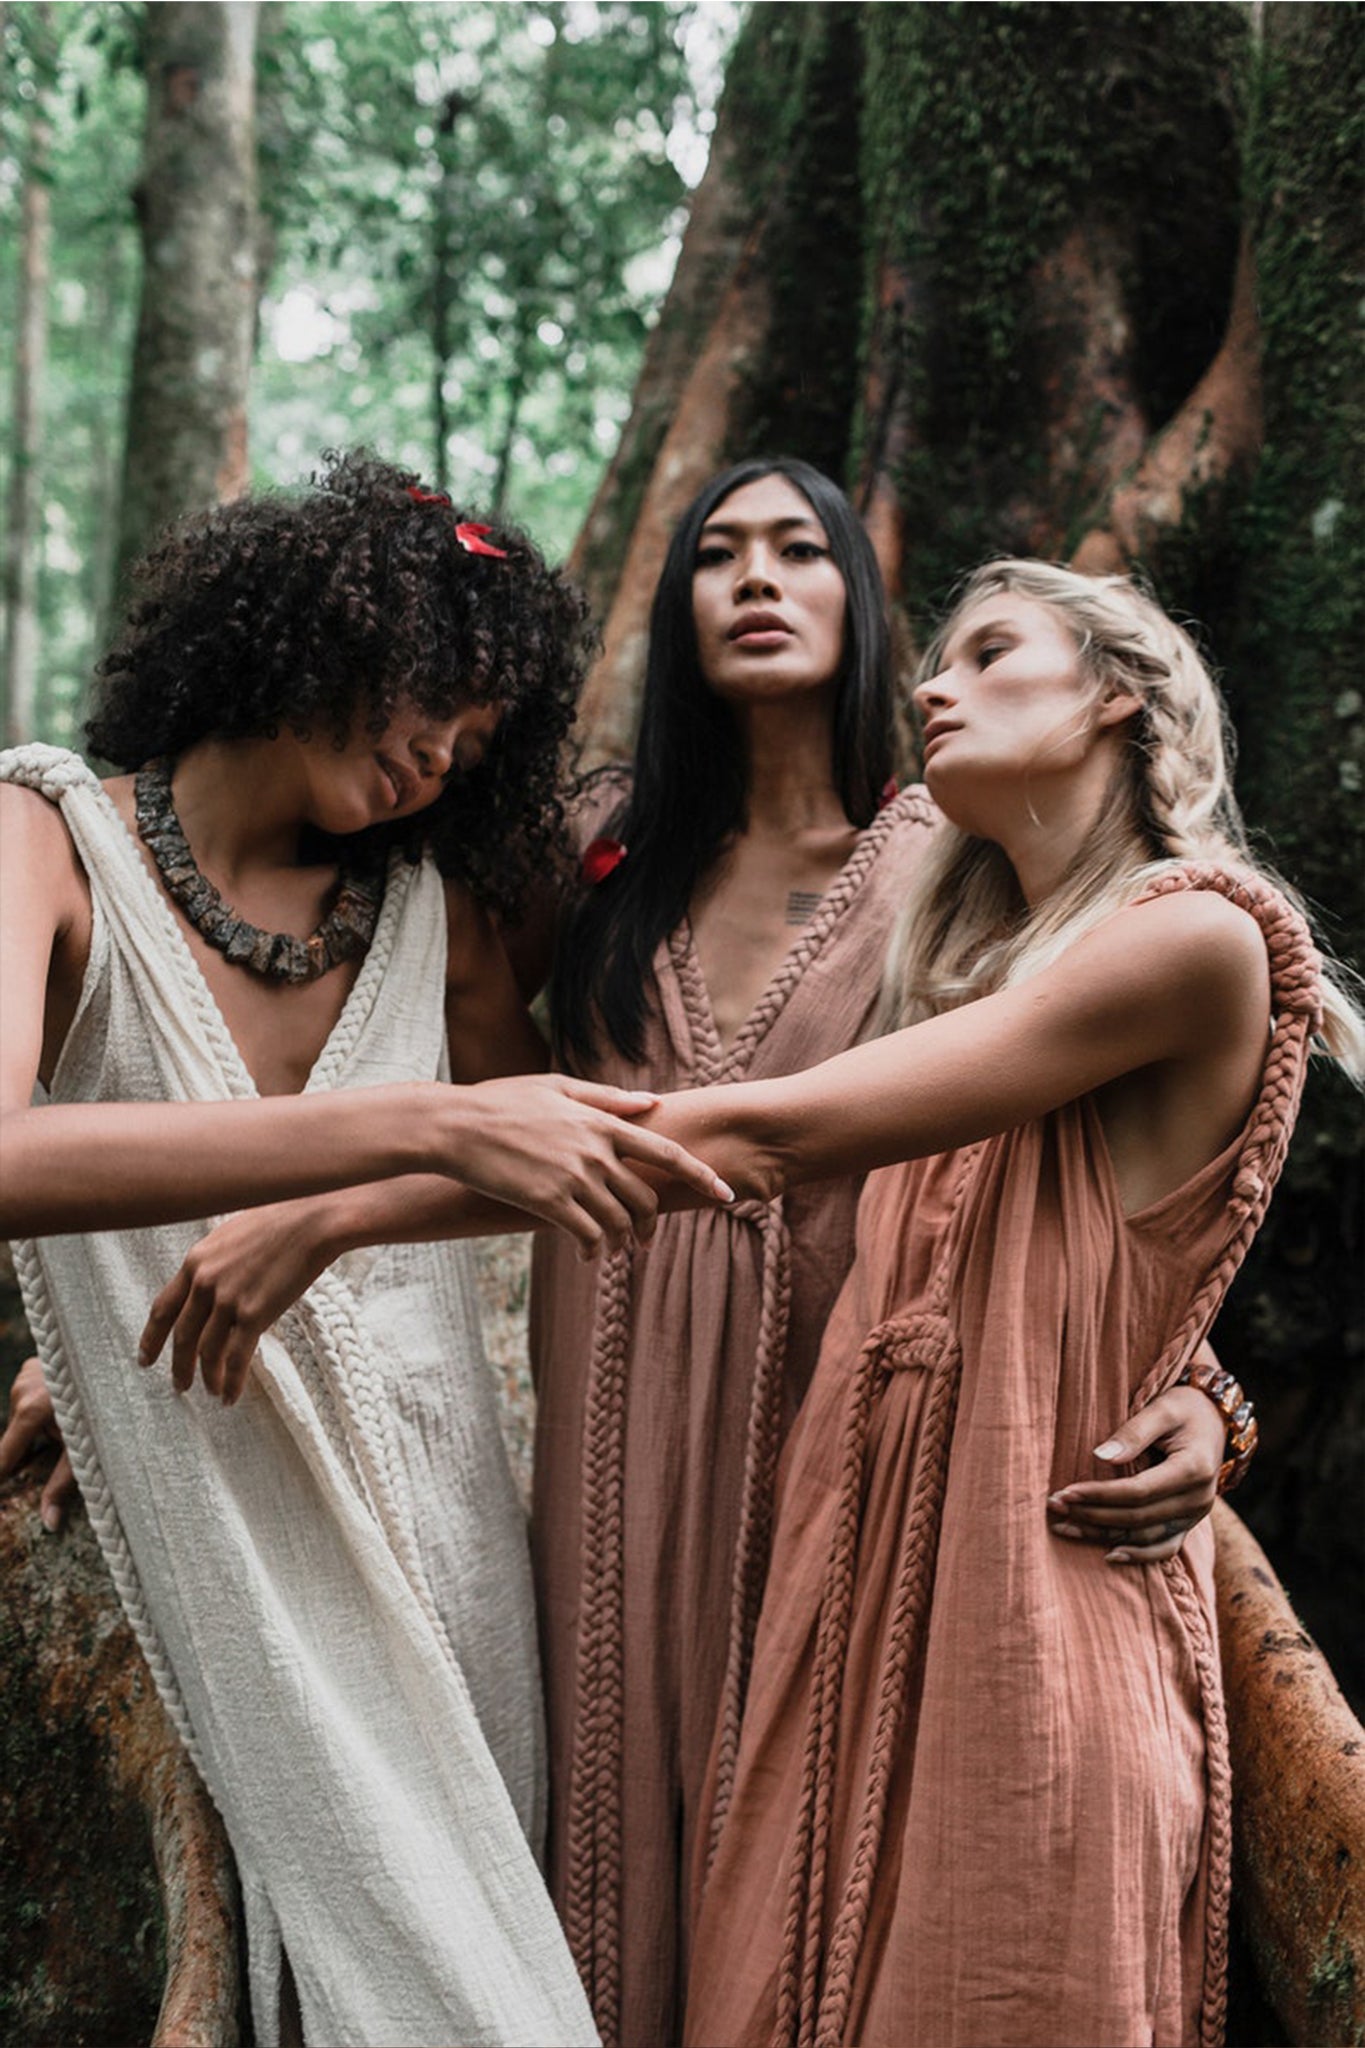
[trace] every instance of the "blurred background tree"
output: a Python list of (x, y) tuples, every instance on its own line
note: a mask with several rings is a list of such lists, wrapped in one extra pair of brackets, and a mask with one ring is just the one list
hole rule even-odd
[[(5, 378), (0, 440), (12, 536), (20, 487), (26, 547), (6, 541), (6, 561), (33, 605), (4, 604), (33, 657), (3, 696), (10, 734), (75, 739), (122, 557), (136, 552), (161, 520), (245, 481), (286, 483), (307, 472), (324, 447), (368, 442), (466, 498), (527, 523), (552, 553), (566, 554), (621, 430), (645, 337), (667, 286), (739, 6), (723, 3), (487, 5), (483, 2), (156, 5), (19, 2), (0, 9), (0, 349), (7, 367), (18, 361), (25, 252), (40, 244), (24, 220), (46, 207), (49, 278), (25, 303), (47, 314), (50, 339), (35, 452), (23, 453), (21, 427), (37, 406)], [(236, 344), (222, 327), (232, 296), (255, 297), (248, 452), (228, 389)], [(233, 114), (238, 139), (254, 128), (255, 194), (230, 141), (225, 66), (254, 47), (253, 102)], [(215, 311), (186, 303), (197, 254), (226, 282)], [(189, 415), (218, 424), (189, 451)], [(171, 255), (158, 272), (142, 249)]]

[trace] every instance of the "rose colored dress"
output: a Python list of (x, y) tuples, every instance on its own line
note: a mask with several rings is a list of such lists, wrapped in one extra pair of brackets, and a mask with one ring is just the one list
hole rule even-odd
[[(552, 1758), (549, 1879), (605, 2038), (637, 2048), (665, 2048), (681, 2032), (688, 1868), (702, 1814), (701, 1789), (722, 1694), (736, 1732), (747, 1653), (761, 1595), (777, 1450), (808, 1382), (826, 1319), (852, 1258), (857, 1186), (846, 1181), (800, 1191), (778, 1204), (665, 1216), (651, 1250), (586, 1267), (566, 1239), (544, 1236), (534, 1250), (531, 1332), (537, 1395), (533, 1545)], [(903, 793), (869, 827), (728, 1052), (722, 1050), (688, 926), (675, 933), (655, 958), (657, 1002), (640, 1068), (609, 1057), (593, 1077), (666, 1090), (790, 1073), (850, 1047), (865, 1029), (879, 989), (887, 931), (937, 815), (920, 790)]]
[(1099, 1549), (1049, 1536), (1044, 1499), (1088, 1465), (1093, 1447), (1176, 1375), (1209, 1324), (1265, 1210), (1292, 1124), (1318, 999), (1315, 955), (1298, 914), (1264, 885), (1190, 868), (1155, 885), (1219, 887), (1259, 918), (1271, 959), (1275, 1025), (1257, 1106), (1236, 1141), (1177, 1191), (1125, 1218), (1095, 1103), (1087, 1098), (993, 1141), (871, 1175), (859, 1207), (857, 1260), (830, 1322), (810, 1392), (784, 1459), (775, 1539), (738, 1756), (695, 1930), (686, 2038), (700, 2048), (856, 2044), (864, 2048), (1077, 2048), (1212, 2043), (1222, 2038), (1230, 1789), (1213, 1611), (1211, 1524), (1200, 1524), (1178, 1557), (1160, 1566), (1109, 1568)]

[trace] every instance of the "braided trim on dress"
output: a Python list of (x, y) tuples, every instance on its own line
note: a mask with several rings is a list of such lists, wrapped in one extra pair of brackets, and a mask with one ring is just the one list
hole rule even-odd
[(764, 1242), (759, 1332), (747, 1427), (739, 1523), (732, 1574), (726, 1669), (721, 1699), (714, 1802), (710, 1821), (706, 1869), (709, 1873), (732, 1796), (741, 1722), (751, 1666), (753, 1646), (771, 1548), (775, 1485), (780, 1446), (783, 1381), (791, 1303), (791, 1243), (780, 1197), (755, 1216)]
[[(150, 1614), (123, 1527), (98, 1460), (91, 1431), (70, 1369), (36, 1240), (17, 1240), (12, 1249), (25, 1307), (53, 1401), (55, 1414), (91, 1523), (125, 1613), (133, 1629), (164, 1706), (192, 1762), (202, 1775), (202, 1761), (187, 1709), (162, 1642)], [(0, 779), (35, 791), (58, 805), (73, 790), (101, 794), (98, 779), (82, 759), (68, 750), (35, 743), (0, 753)]]
[(372, 1345), (355, 1317), (345, 1282), (325, 1271), (300, 1300), (293, 1312), (309, 1331), (310, 1347), (320, 1361), (326, 1386), (335, 1394), (342, 1422), (345, 1445), (362, 1484), (362, 1498), (382, 1532), (448, 1662), (463, 1681), (463, 1672), (431, 1589), (413, 1526), (401, 1508), (388, 1396)]
[(53, 1401), (55, 1415), (90, 1521), (123, 1608), (139, 1644), (166, 1712), (195, 1768), (203, 1778), (203, 1763), (187, 1708), (163, 1644), (149, 1610), (128, 1542), (96, 1453), (93, 1438), (62, 1341), (36, 1242), (22, 1239), (13, 1245), (14, 1260), (28, 1317)]
[[(1254, 874), (1191, 863), (1154, 881), (1137, 902), (1195, 888), (1215, 890), (1255, 917), (1264, 937), (1270, 966), (1273, 1025), (1258, 1094), (1246, 1124), (1227, 1207), (1228, 1234), (1176, 1331), (1135, 1393), (1130, 1412), (1135, 1413), (1174, 1378), (1213, 1319), (1262, 1222), (1286, 1156), (1303, 1087), (1311, 1039), (1321, 1020), (1320, 962), (1305, 920), (1280, 892)], [(1182, 1554), (1160, 1565), (1186, 1630), (1199, 1682), (1206, 1737), (1208, 1864), (1204, 1971), (1200, 2020), (1200, 2048), (1220, 2048), (1225, 2027), (1231, 1882), (1232, 1802), (1228, 1732), (1217, 1648)]]
[[(927, 1615), (937, 1557), (941, 1508), (961, 1371), (961, 1351), (947, 1314), (950, 1282), (966, 1201), (984, 1147), (976, 1145), (963, 1151), (925, 1308), (878, 1324), (863, 1343), (853, 1370), (841, 1449), (840, 1478), (810, 1681), (810, 1696), (771, 2048), (839, 2048), (862, 1941), (884, 1824), (891, 1763), (903, 1716), (906, 1678)], [(826, 1885), (840, 1711), (850, 1638), (868, 1437), (876, 1397), (891, 1370), (920, 1369), (930, 1374), (878, 1690), (877, 1718), (850, 1873), (837, 1912), (821, 1990)]]
[(755, 1048), (776, 1022), (801, 979), (860, 890), (869, 871), (897, 827), (910, 821), (930, 826), (938, 816), (925, 790), (915, 785), (881, 810), (863, 833), (852, 855), (825, 895), (811, 923), (804, 928), (752, 1013), (748, 1017), (725, 1055), (718, 1079), (734, 1079), (746, 1068)]
[(614, 2048), (619, 2035), (621, 1822), (620, 1753), (624, 1706), (624, 1486), (627, 1352), (630, 1323), (632, 1264), (629, 1250), (608, 1256), (599, 1282), (597, 1314), (585, 1405), (581, 1595), (575, 1679), (575, 1729), (568, 1804), (565, 1932), (606, 2048)]

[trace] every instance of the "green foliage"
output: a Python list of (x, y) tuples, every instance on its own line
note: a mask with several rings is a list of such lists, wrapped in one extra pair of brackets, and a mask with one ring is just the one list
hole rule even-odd
[[(340, 5), (285, 7), (262, 57), (262, 141), (275, 250), (252, 418), (257, 461), (270, 476), (304, 467), (328, 441), (369, 440), (440, 479), (443, 443), (453, 491), (486, 504), (498, 496), (554, 550), (568, 547), (624, 413), (648, 322), (664, 284), (686, 189), (667, 152), (671, 130), (695, 111), (681, 40), (690, 9), (671, 6)], [(290, 362), (290, 320), (311, 309), (317, 353)]]
[[(353, 4), (268, 0), (259, 24), (258, 113), (264, 295), (250, 418), (256, 482), (286, 483), (311, 470), (324, 448), (366, 442), (437, 479), (438, 385), (450, 489), (485, 506), (497, 498), (554, 553), (568, 550), (625, 414), (645, 335), (666, 286), (687, 192), (675, 163), (708, 121), (686, 47), (699, 28), (717, 52), (738, 12), (727, 3), (703, 21), (689, 0), (543, 0)], [(43, 49), (38, 9), (22, 0), (6, 9), (0, 132), (0, 353), (13, 360), (19, 213), (29, 114), (41, 65), (53, 78), (51, 358), (46, 378), (40, 604), (40, 729), (52, 739), (76, 738), (90, 669), (100, 647), (116, 526), (124, 410), (140, 276), (134, 204), (146, 103), (140, 56), (141, 6), (79, 1), (51, 8), (51, 49)], [(0, 388), (0, 462), (8, 463), (9, 379)]]
[[(53, 135), (50, 176), (51, 266), (39, 606), (43, 642), (39, 714), (45, 730), (64, 741), (75, 733), (105, 597), (116, 519), (122, 415), (135, 309), (137, 246), (131, 200), (140, 152), (143, 98), (135, 45), (136, 9), (75, 3), (50, 9), (51, 41), (44, 49), (38, 10), (30, 4), (10, 6), (6, 13), (0, 170), (0, 356), (8, 370), (0, 394), (0, 420), (7, 418), (11, 394), (8, 366), (13, 360), (21, 189), (29, 117), (40, 65), (47, 67)], [(10, 460), (7, 434), (2, 442), (5, 471)]]

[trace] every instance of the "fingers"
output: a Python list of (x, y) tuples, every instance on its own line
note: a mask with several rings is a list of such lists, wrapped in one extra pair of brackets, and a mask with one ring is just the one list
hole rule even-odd
[(23, 1362), (11, 1388), (7, 1426), (0, 1438), (0, 1477), (7, 1477), (22, 1464), (44, 1443), (59, 1439), (52, 1403), (42, 1373), (41, 1363), (35, 1356)]
[(1069, 1508), (1082, 1509), (1101, 1517), (1111, 1511), (1135, 1510), (1148, 1517), (1174, 1511), (1199, 1499), (1211, 1504), (1217, 1477), (1208, 1475), (1195, 1460), (1176, 1455), (1141, 1472), (1110, 1480), (1078, 1481), (1058, 1490), (1051, 1498)]
[(736, 1201), (735, 1192), (721, 1176), (675, 1141), (653, 1132), (628, 1128), (615, 1137), (615, 1147), (620, 1157), (631, 1157), (693, 1187), (709, 1200), (717, 1200), (727, 1205)]
[(1173, 1408), (1168, 1396), (1157, 1397), (1131, 1417), (1103, 1443), (1096, 1447), (1094, 1455), (1108, 1464), (1119, 1464), (1131, 1462), (1155, 1445), (1161, 1437), (1171, 1430), (1179, 1416), (1179, 1408)]
[(178, 1392), (185, 1393), (192, 1387), (201, 1340), (213, 1313), (214, 1303), (211, 1291), (197, 1286), (192, 1281), (172, 1332), (171, 1365), (172, 1382)]
[(77, 1488), (68, 1453), (64, 1449), (43, 1490), (40, 1500), (40, 1518), (44, 1527), (52, 1533), (58, 1533), (63, 1525), (68, 1507), (76, 1496)]
[(662, 1098), (658, 1092), (627, 1089), (610, 1084), (587, 1081), (571, 1076), (548, 1076), (550, 1085), (571, 1099), (587, 1106), (621, 1118), (637, 1117), (658, 1106)]
[(183, 1264), (178, 1272), (154, 1300), (139, 1342), (138, 1355), (139, 1364), (145, 1367), (155, 1362), (174, 1326), (189, 1295), (191, 1278), (188, 1266)]

